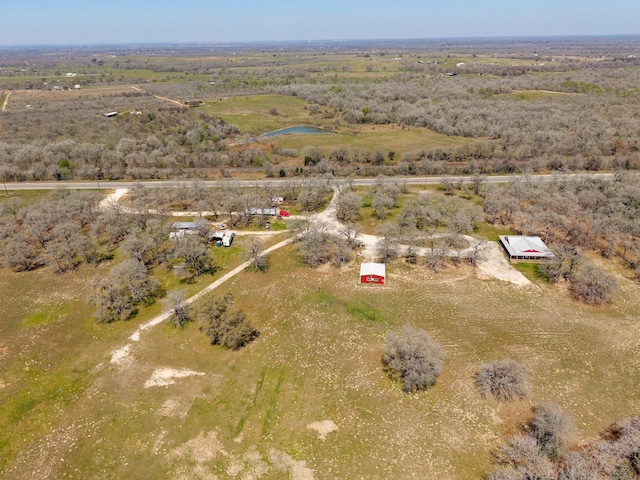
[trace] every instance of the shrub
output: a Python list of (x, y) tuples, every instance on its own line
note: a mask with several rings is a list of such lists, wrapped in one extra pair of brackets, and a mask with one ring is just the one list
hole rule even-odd
[(232, 296), (228, 294), (223, 298), (210, 298), (199, 309), (198, 316), (200, 327), (210, 339), (211, 344), (224, 346), (232, 350), (236, 350), (246, 345), (258, 337), (260, 332), (253, 327), (241, 310), (232, 308)]
[(395, 380), (402, 380), (404, 392), (409, 392), (426, 389), (434, 384), (442, 369), (444, 355), (440, 346), (433, 342), (427, 332), (405, 325), (398, 331), (390, 331), (385, 337), (383, 363), (388, 374)]
[(543, 452), (547, 454), (549, 458), (558, 458), (562, 456), (565, 451), (574, 439), (575, 435), (575, 427), (572, 418), (555, 404), (548, 402), (535, 405), (532, 409), (532, 419), (528, 422), (529, 433), (538, 443)]
[(487, 480), (506, 480), (529, 479), (551, 479), (555, 478), (554, 471), (555, 469), (553, 463), (544, 455), (535, 439), (529, 436), (521, 434), (516, 434), (510, 438), (494, 452), (493, 457), (494, 461), (499, 467), (487, 476)]
[(570, 292), (575, 298), (594, 305), (600, 305), (609, 302), (613, 293), (617, 286), (617, 281), (614, 277), (591, 265), (582, 265), (571, 279)]
[(190, 305), (185, 302), (185, 296), (183, 292), (173, 291), (167, 296), (167, 301), (172, 312), (171, 322), (177, 327), (183, 327), (187, 322), (191, 321), (190, 314), (191, 309)]
[(523, 398), (528, 394), (527, 373), (526, 368), (522, 365), (509, 359), (498, 361), (494, 361), (480, 366), (474, 377), (475, 385), (482, 397), (485, 398), (492, 396), (501, 401), (509, 401)]
[(640, 476), (640, 417), (633, 417), (624, 420), (611, 426), (606, 432), (605, 437), (611, 444), (611, 450), (613, 455), (622, 461), (622, 466), (628, 466), (635, 474)]

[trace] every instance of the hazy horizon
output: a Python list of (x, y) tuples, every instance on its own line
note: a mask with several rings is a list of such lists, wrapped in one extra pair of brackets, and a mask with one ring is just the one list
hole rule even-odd
[(502, 0), (490, 0), (481, 4), (467, 0), (453, 0), (445, 5), (439, 2), (408, 0), (393, 3), (357, 0), (348, 2), (330, 0), (314, 3), (277, 2), (273, 4), (260, 3), (253, 0), (240, 0), (232, 5), (202, 0), (186, 0), (179, 5), (174, 2), (141, 0), (135, 3), (115, 0), (109, 3), (79, 5), (69, 0), (48, 1), (44, 0), (10, 0), (3, 8), (3, 27), (0, 31), (0, 46), (44, 46), (134, 44), (192, 44), (374, 40), (553, 37), (596, 36), (631, 36), (640, 34), (640, 5), (624, 0), (613, 0), (609, 2), (569, 0), (561, 3), (548, 0), (515, 3)]

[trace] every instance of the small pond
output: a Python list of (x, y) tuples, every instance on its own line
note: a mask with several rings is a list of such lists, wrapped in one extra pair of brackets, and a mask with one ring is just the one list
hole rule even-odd
[(258, 138), (265, 138), (274, 137), (278, 135), (291, 134), (289, 133), (312, 134), (330, 134), (335, 133), (329, 130), (314, 127), (304, 126), (294, 126), (290, 127), (265, 133)]

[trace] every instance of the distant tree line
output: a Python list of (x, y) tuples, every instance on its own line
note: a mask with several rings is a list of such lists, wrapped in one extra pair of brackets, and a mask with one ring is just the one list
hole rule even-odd
[[(557, 170), (639, 169), (640, 165), (640, 122), (637, 118), (639, 71), (633, 58), (602, 61), (557, 58), (543, 65), (529, 53), (514, 56), (531, 60), (530, 64), (514, 67), (471, 62), (459, 67), (458, 77), (445, 77), (446, 65), (418, 63), (413, 56), (401, 61), (401, 73), (381, 76), (348, 77), (316, 74), (340, 67), (316, 66), (304, 55), (250, 60), (239, 66), (232, 58), (211, 61), (126, 59), (117, 68), (155, 70), (164, 67), (185, 77), (180, 82), (149, 82), (143, 90), (97, 96), (80, 94), (30, 100), (12, 100), (10, 111), (3, 116), (0, 134), (0, 174), (5, 180), (95, 178), (170, 178), (188, 173), (193, 176), (213, 176), (221, 169), (238, 168), (262, 169), (268, 176), (309, 176), (329, 174), (341, 177), (352, 176), (456, 174)], [(445, 135), (466, 137), (475, 140), (447, 148), (421, 148), (401, 152), (338, 147), (324, 152), (318, 149), (286, 149), (251, 143), (248, 134), (240, 136), (237, 128), (202, 112), (174, 106), (153, 97), (150, 92), (184, 101), (243, 93), (275, 93), (305, 98), (311, 122), (330, 119), (338, 128), (345, 123), (424, 127)], [(211, 82), (185, 80), (191, 75), (210, 74)], [(115, 110), (123, 113), (108, 120), (100, 114)], [(26, 101), (33, 101), (33, 110), (26, 110)], [(86, 68), (92, 70), (98, 67), (88, 61)], [(436, 56), (447, 60), (441, 51)]]

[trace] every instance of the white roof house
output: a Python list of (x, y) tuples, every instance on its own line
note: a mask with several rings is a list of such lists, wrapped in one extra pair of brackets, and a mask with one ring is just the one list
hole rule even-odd
[(385, 264), (377, 263), (362, 263), (360, 270), (360, 283), (369, 284), (384, 284), (386, 279), (386, 271)]
[(510, 259), (539, 260), (548, 259), (555, 256), (551, 251), (539, 237), (535, 236), (519, 236), (499, 235), (499, 243), (507, 254)]

